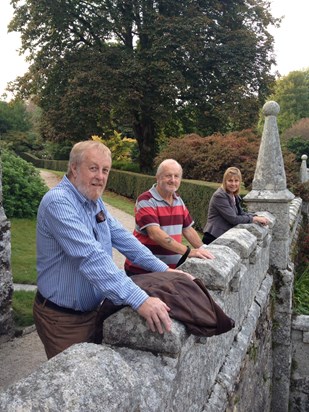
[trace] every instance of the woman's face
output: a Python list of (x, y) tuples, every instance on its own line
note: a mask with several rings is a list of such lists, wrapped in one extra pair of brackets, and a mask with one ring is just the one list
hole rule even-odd
[(226, 189), (227, 193), (232, 194), (236, 193), (239, 189), (240, 185), (240, 181), (238, 177), (233, 175), (228, 175), (226, 182)]

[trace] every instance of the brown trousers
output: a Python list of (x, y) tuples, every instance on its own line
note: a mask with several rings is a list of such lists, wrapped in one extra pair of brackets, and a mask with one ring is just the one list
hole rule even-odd
[(102, 342), (102, 325), (104, 318), (104, 313), (100, 310), (88, 312), (84, 314), (67, 314), (47, 307), (35, 300), (33, 307), (33, 314), (36, 327), (39, 336), (44, 346), (48, 360), (69, 347), (74, 344), (85, 342), (99, 343), (100, 339)]

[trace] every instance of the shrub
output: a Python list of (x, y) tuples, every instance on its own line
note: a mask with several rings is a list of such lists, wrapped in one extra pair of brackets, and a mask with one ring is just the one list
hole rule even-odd
[(294, 312), (298, 314), (309, 315), (309, 227), (308, 220), (305, 216), (302, 228), (299, 235), (298, 248), (298, 252), (295, 258), (295, 267), (296, 271), (294, 289), (293, 304), (294, 302)]
[(296, 155), (298, 161), (300, 161), (303, 154), (305, 154), (309, 157), (309, 140), (305, 140), (304, 138), (298, 137), (294, 137), (296, 138), (292, 138), (287, 141), (286, 146), (288, 150)]
[(283, 133), (282, 138), (285, 141), (297, 137), (301, 138), (306, 141), (309, 141), (309, 118), (302, 118), (295, 123)]
[[(204, 137), (194, 134), (187, 135), (180, 139), (175, 138), (171, 140), (164, 150), (156, 157), (155, 164), (157, 165), (163, 160), (167, 158), (173, 158), (181, 164), (183, 169), (184, 178), (191, 179), (209, 181), (220, 183), (225, 170), (231, 166), (237, 167), (242, 171), (244, 186), (250, 190), (254, 176), (260, 143), (260, 138), (249, 129), (238, 132), (233, 132), (225, 135), (217, 134), (208, 137)], [(295, 155), (285, 150), (283, 154), (285, 166), (288, 171), (287, 176), (288, 185), (294, 184), (298, 178), (298, 172), (299, 166), (295, 159)]]
[(299, 183), (299, 182), (294, 185), (292, 189), (294, 195), (301, 198), (304, 202), (308, 202), (309, 204), (309, 181), (303, 183)]
[(3, 150), (1, 155), (2, 171), (2, 176), (3, 206), (7, 217), (10, 218), (14, 217), (21, 218), (31, 218), (36, 216), (38, 206), (42, 197), (48, 189), (44, 182), (42, 180), (38, 172), (33, 165), (18, 157), (8, 150)]
[(104, 144), (110, 149), (112, 153), (113, 161), (120, 162), (126, 162), (128, 163), (135, 160), (137, 148), (137, 143), (136, 139), (126, 137), (122, 137), (121, 133), (114, 131), (114, 135), (107, 138), (102, 138), (96, 135), (92, 136), (92, 140), (99, 141)]
[(173, 139), (156, 159), (156, 164), (160, 163), (164, 158), (170, 157), (174, 158), (183, 166), (184, 178), (209, 181), (221, 183), (224, 172), (228, 167), (233, 166), (238, 167), (242, 172), (245, 186), (248, 187), (251, 183), (253, 178), (260, 140), (251, 130), (246, 130), (242, 132), (234, 132), (226, 135), (218, 134), (212, 135), (208, 137), (204, 137), (194, 134), (188, 135), (181, 139)]

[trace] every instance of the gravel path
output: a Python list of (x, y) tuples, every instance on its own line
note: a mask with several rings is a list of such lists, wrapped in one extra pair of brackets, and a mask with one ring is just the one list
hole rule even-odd
[[(38, 368), (41, 364), (47, 360), (43, 346), (38, 336), (34, 326), (25, 329), (22, 336), (7, 342), (0, 344), (0, 392), (4, 390), (13, 383), (27, 376)], [(107, 205), (109, 212), (122, 223), (125, 228), (132, 232), (134, 227), (134, 217), (111, 206)], [(56, 185), (60, 179), (53, 173), (45, 171), (41, 171), (42, 177), (50, 188)], [(113, 252), (114, 260), (118, 267), (123, 268), (124, 258), (119, 252), (114, 250)], [(21, 287), (16, 285), (16, 290)]]

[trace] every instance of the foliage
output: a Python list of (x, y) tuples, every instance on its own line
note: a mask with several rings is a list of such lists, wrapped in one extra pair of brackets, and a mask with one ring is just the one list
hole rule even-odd
[(283, 133), (281, 139), (283, 145), (287, 147), (287, 149), (293, 153), (297, 156), (297, 160), (300, 161), (303, 154), (309, 155), (309, 117), (303, 118), (299, 120), (295, 123)]
[(18, 157), (8, 150), (3, 150), (1, 156), (2, 165), (3, 203), (4, 209), (7, 217), (31, 218), (36, 216), (38, 206), (42, 197), (48, 189), (40, 177), (38, 172), (33, 165)]
[[(260, 138), (250, 130), (242, 130), (244, 131), (229, 133), (225, 135), (220, 134), (216, 134), (206, 137), (202, 137), (195, 134), (187, 135), (180, 139), (171, 139), (165, 149), (156, 157), (155, 162), (157, 166), (165, 158), (174, 158), (182, 165), (184, 177), (188, 179), (192, 179), (217, 182), (220, 183), (226, 169), (231, 166), (237, 167), (241, 170), (245, 187), (250, 189), (254, 175), (260, 142)], [(291, 186), (298, 181), (298, 165), (295, 160), (295, 156), (284, 149), (283, 154), (288, 184)]]
[(309, 264), (303, 271), (303, 272), (298, 274), (295, 281), (294, 290), (294, 312), (297, 314), (309, 315)]
[(282, 140), (285, 141), (294, 138), (301, 138), (307, 141), (309, 141), (309, 118), (307, 117), (299, 120), (294, 123), (290, 128), (286, 129), (282, 136)]
[(153, 159), (158, 147), (156, 140), (160, 133), (198, 131), (209, 133), (247, 127), (255, 123), (259, 107), (269, 93), (269, 89), (274, 79), (270, 72), (273, 62), (273, 38), (267, 30), (269, 26), (278, 24), (279, 20), (271, 16), (268, 2), (243, 0), (222, 1), (198, 0), (165, 0), (158, 2), (148, 2), (144, 0), (121, 1), (53, 2), (46, 0), (12, 0), (15, 11), (9, 30), (21, 32), (22, 51), (28, 51), (31, 64), (29, 72), (11, 85), (11, 89), (17, 91), (23, 97), (34, 96), (44, 112), (42, 133), (45, 139), (58, 141), (71, 139), (75, 141), (87, 139), (94, 134), (101, 135), (115, 130), (132, 129), (137, 140), (140, 154), (139, 159), (142, 171), (151, 171)]
[(301, 197), (304, 202), (308, 202), (309, 204), (309, 181), (303, 183), (299, 183), (299, 182), (293, 185), (293, 194), (298, 197)]
[(112, 153), (113, 161), (115, 160), (119, 162), (124, 161), (128, 162), (132, 161), (132, 155), (137, 144), (136, 139), (121, 136), (123, 135), (115, 130), (112, 136), (106, 138), (102, 138), (98, 136), (92, 136), (92, 140), (98, 141), (106, 145), (110, 149)]
[(194, 134), (185, 136), (181, 139), (172, 139), (166, 147), (155, 160), (157, 166), (164, 158), (174, 158), (182, 165), (184, 177), (188, 179), (192, 179), (208, 181), (221, 182), (223, 174), (227, 167), (233, 166), (238, 167), (242, 170), (245, 186), (249, 186), (253, 178), (260, 140), (251, 130), (246, 130), (242, 132), (236, 132), (225, 135), (217, 134), (207, 137), (203, 137)]
[(301, 161), (301, 156), (305, 154), (305, 155), (309, 156), (309, 138), (307, 141), (303, 138), (299, 137), (294, 137), (296, 138), (292, 138), (287, 141), (286, 146), (288, 150), (296, 155), (298, 161)]
[(296, 272), (294, 288), (294, 313), (300, 314), (309, 315), (309, 228), (308, 219), (305, 219), (305, 223), (299, 235), (298, 249), (298, 253), (295, 260)]
[(140, 172), (140, 168), (138, 163), (134, 162), (134, 163), (126, 161), (113, 161), (112, 166), (113, 169), (123, 170), (125, 171), (129, 171), (133, 172), (138, 173)]
[(30, 103), (26, 104), (20, 100), (14, 100), (8, 103), (0, 100), (0, 131), (2, 143), (5, 142), (7, 147), (17, 151), (25, 151), (38, 148), (40, 144), (39, 141), (39, 135), (37, 125), (39, 114), (39, 109)]
[(290, 128), (299, 120), (307, 117), (309, 112), (309, 68), (302, 70), (289, 72), (291, 73), (278, 79), (275, 84), (273, 93), (269, 98), (269, 100), (275, 100), (280, 106), (280, 111), (277, 119), (279, 132), (283, 133)]

